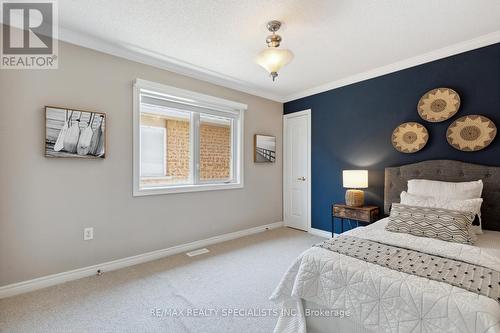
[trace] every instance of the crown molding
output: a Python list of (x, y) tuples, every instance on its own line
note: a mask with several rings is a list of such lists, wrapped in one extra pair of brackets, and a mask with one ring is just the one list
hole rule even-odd
[(314, 87), (286, 96), (281, 100), (283, 103), (320, 93), (370, 79), (427, 63), (490, 45), (500, 43), (500, 31), (496, 31), (473, 39), (458, 43), (420, 55), (380, 67), (361, 73)]
[(310, 88), (288, 95), (272, 93), (258, 86), (230, 76), (217, 72), (171, 57), (126, 43), (108, 41), (85, 33), (79, 32), (60, 26), (59, 31), (59, 40), (122, 58), (144, 64), (203, 81), (238, 91), (278, 102), (284, 103), (370, 79), (441, 59), (490, 45), (500, 43), (500, 30), (476, 38), (461, 42), (422, 54), (347, 77)]
[(129, 44), (109, 41), (87, 34), (71, 30), (61, 26), (59, 28), (59, 40), (115, 56), (169, 71), (175, 73), (228, 88), (260, 97), (279, 102), (283, 102), (283, 96), (275, 94), (241, 80), (174, 58)]

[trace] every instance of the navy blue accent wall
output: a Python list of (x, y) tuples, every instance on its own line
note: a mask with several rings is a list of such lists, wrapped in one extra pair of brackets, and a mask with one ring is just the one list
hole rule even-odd
[[(334, 202), (344, 202), (345, 191), (342, 186), (342, 169), (363, 168), (369, 170), (369, 187), (365, 192), (367, 204), (383, 205), (384, 168), (431, 159), (451, 159), (489, 165), (500, 165), (500, 134), (488, 148), (478, 152), (461, 152), (448, 145), (446, 138), (446, 130), (453, 120), (468, 114), (479, 114), (490, 117), (500, 129), (500, 43), (379, 77), (285, 103), (284, 108), (285, 114), (308, 109), (312, 111), (312, 227), (330, 231), (330, 205)], [(416, 109), (419, 98), (427, 91), (437, 87), (449, 87), (457, 91), (461, 98), (461, 107), (457, 115), (450, 120), (435, 124), (424, 121), (419, 116)], [(395, 127), (404, 122), (415, 121), (422, 123), (429, 131), (430, 136), (427, 146), (421, 151), (414, 154), (402, 154), (393, 149), (391, 142), (391, 134)]]

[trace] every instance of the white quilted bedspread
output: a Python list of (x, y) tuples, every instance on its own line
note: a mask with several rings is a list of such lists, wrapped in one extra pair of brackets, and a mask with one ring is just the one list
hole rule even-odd
[[(274, 301), (282, 303), (284, 308), (290, 308), (299, 312), (297, 316), (283, 316), (279, 320), (274, 332), (306, 332), (306, 327), (301, 298), (331, 309), (345, 310), (350, 313), (350, 319), (362, 324), (365, 328), (377, 332), (500, 332), (500, 305), (494, 300), (445, 283), (406, 274), (320, 248), (314, 246), (299, 256), (289, 269), (271, 297)], [(404, 234), (388, 232), (384, 228), (388, 220), (382, 220), (364, 228), (357, 228), (346, 233), (352, 236), (448, 257), (500, 270), (500, 233), (492, 232), (480, 236), (475, 246), (447, 242)]]

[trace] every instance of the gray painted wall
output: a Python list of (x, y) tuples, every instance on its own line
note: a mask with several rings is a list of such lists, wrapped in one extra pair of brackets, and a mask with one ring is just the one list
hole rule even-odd
[[(282, 104), (73, 45), (60, 42), (59, 70), (0, 70), (0, 286), (151, 251), (282, 220)], [(241, 189), (141, 197), (132, 197), (132, 82), (137, 77), (247, 104), (248, 108), (245, 115), (245, 187)], [(50, 159), (44, 157), (44, 105), (50, 105), (107, 112), (108, 147), (106, 160)], [(277, 139), (277, 164), (253, 164), (253, 137), (255, 133), (275, 135)], [(83, 229), (87, 226), (94, 226), (94, 241), (83, 241)]]

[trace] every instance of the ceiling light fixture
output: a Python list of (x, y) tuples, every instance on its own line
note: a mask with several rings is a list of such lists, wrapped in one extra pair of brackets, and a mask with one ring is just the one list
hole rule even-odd
[(268, 48), (261, 51), (257, 57), (256, 62), (270, 73), (273, 81), (275, 81), (275, 79), (278, 75), (278, 71), (290, 62), (293, 58), (293, 53), (286, 49), (278, 49), (282, 40), (281, 36), (277, 35), (276, 32), (280, 29), (281, 25), (280, 21), (273, 20), (267, 23), (267, 28), (272, 34), (266, 37), (266, 41)]

